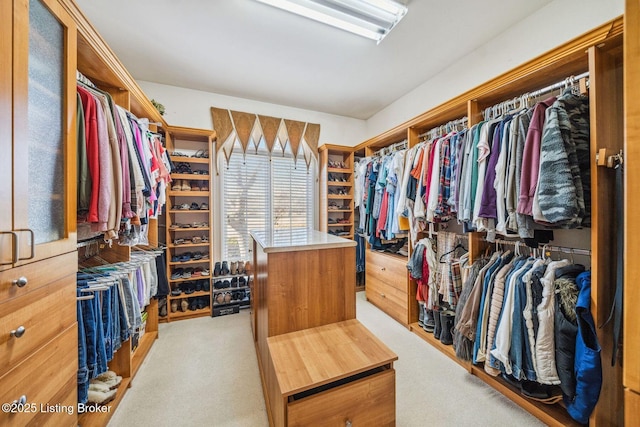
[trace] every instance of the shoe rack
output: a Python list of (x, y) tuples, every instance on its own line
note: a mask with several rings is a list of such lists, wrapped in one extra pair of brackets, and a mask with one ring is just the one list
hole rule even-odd
[(212, 221), (211, 208), (212, 196), (211, 181), (212, 161), (211, 156), (214, 152), (215, 132), (210, 130), (176, 127), (169, 127), (166, 134), (167, 148), (173, 162), (172, 181), (171, 185), (167, 190), (166, 241), (168, 250), (167, 257), (167, 271), (171, 292), (167, 297), (166, 314), (162, 311), (160, 320), (167, 321), (211, 315), (211, 285)]
[(214, 311), (213, 316), (237, 312), (241, 309), (250, 307), (250, 281), (252, 280), (250, 263), (242, 261), (232, 262), (223, 261), (215, 263), (213, 271), (212, 286), (212, 296), (211, 303)]
[(350, 239), (354, 238), (355, 223), (354, 208), (354, 152), (347, 147), (325, 144), (319, 148), (320, 158), (320, 190), (321, 194), (320, 213), (320, 230), (342, 237)]

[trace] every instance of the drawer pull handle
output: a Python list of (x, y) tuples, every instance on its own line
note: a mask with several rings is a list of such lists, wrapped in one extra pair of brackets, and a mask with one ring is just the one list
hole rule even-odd
[(345, 427), (352, 427), (352, 423), (351, 420), (347, 420), (345, 423)]
[(26, 277), (22, 276), (12, 281), (12, 284), (17, 286), (21, 288), (22, 287), (26, 286), (28, 284), (28, 280)]
[(380, 295), (383, 299), (384, 298), (387, 296), (383, 293), (380, 293)]
[(386, 267), (381, 267), (381, 271), (386, 271)]
[(26, 328), (23, 326), (21, 326), (16, 329), (17, 330), (12, 330), (9, 334), (13, 337), (19, 338), (23, 336), (26, 331)]

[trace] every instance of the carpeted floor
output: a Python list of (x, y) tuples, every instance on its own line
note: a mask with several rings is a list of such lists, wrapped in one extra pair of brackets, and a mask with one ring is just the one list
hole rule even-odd
[[(109, 426), (178, 426), (255, 427), (268, 426), (268, 422), (249, 322), (249, 312), (245, 310), (238, 314), (215, 318), (201, 318), (160, 325), (160, 336), (139, 371), (125, 397), (113, 416)], [(543, 424), (498, 393), (365, 300), (364, 292), (359, 292), (357, 300), (357, 318), (400, 357), (396, 363), (397, 425), (401, 427), (422, 426), (542, 426)]]

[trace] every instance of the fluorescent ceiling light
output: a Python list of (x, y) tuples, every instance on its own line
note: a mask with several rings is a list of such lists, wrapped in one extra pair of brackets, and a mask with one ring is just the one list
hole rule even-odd
[(375, 40), (379, 43), (407, 13), (408, 7), (393, 0), (257, 0), (263, 3), (315, 20), (358, 35)]

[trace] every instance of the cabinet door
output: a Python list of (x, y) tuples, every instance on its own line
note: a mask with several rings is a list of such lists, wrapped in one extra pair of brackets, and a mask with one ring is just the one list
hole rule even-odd
[(75, 84), (76, 56), (76, 28), (71, 18), (56, 0), (14, 0), (13, 92), (13, 229), (18, 235), (18, 265), (75, 250), (76, 245), (75, 184), (76, 171), (75, 124), (76, 89)]
[(12, 222), (11, 202), (12, 198), (12, 166), (11, 162), (12, 148), (12, 72), (12, 67), (4, 65), (12, 63), (12, 26), (13, 6), (11, 2), (3, 1), (0, 5), (0, 62), (4, 66), (0, 66), (0, 149), (2, 153), (0, 157), (0, 270), (11, 266), (13, 257), (13, 245), (15, 237), (11, 234)]

